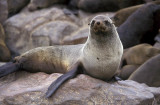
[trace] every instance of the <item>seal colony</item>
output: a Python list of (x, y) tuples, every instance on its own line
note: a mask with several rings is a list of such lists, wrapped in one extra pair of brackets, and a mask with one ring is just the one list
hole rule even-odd
[(59, 73), (65, 73), (65, 74), (61, 76), (55, 81), (50, 85), (46, 94), (46, 97), (50, 97), (58, 88), (61, 84), (62, 84), (67, 80), (73, 78), (78, 75), (78, 74), (83, 73), (102, 80), (109, 80), (113, 78), (120, 64), (121, 59), (123, 51), (123, 47), (115, 27), (110, 18), (106, 16), (102, 15), (97, 15), (99, 16), (94, 17), (89, 24), (90, 25), (89, 30), (90, 32), (87, 40), (85, 44), (71, 45), (56, 46), (42, 47), (36, 48), (29, 51), (15, 58), (13, 62), (6, 63), (6, 64), (0, 67), (0, 77), (4, 76), (8, 74), (19, 70), (23, 70), (31, 72), (37, 72), (54, 73), (58, 72)]

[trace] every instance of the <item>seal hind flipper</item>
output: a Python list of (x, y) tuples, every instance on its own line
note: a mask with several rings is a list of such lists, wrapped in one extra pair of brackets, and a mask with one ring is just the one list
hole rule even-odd
[(75, 77), (79, 74), (83, 73), (83, 67), (81, 63), (79, 62), (73, 66), (69, 71), (70, 72), (68, 72), (65, 74), (64, 74), (61, 76), (50, 85), (46, 94), (46, 98), (48, 98), (53, 94), (54, 94), (57, 89), (66, 81)]
[(6, 75), (14, 72), (20, 69), (20, 64), (18, 63), (9, 62), (5, 64), (0, 67), (0, 77), (2, 77)]

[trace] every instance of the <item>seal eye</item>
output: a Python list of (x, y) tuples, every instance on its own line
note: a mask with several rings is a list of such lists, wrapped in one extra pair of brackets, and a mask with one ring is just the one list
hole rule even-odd
[(110, 22), (106, 20), (103, 22), (107, 25), (111, 24), (110, 23)]
[(91, 26), (93, 26), (95, 22), (95, 21), (94, 19), (91, 23)]

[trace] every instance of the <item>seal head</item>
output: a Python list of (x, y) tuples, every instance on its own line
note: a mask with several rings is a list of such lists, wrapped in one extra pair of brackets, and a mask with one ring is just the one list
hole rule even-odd
[(91, 34), (100, 35), (108, 35), (106, 34), (112, 32), (113, 25), (112, 20), (108, 17), (106, 16), (105, 18), (103, 15), (99, 15), (95, 17), (94, 17), (91, 22), (90, 25), (90, 32)]

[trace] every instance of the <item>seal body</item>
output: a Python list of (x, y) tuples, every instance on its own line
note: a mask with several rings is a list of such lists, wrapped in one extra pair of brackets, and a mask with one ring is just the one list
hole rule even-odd
[(23, 69), (30, 72), (37, 72), (54, 73), (64, 73), (68, 72), (69, 68), (70, 67), (76, 62), (77, 62), (81, 54), (81, 50), (84, 45), (82, 44), (78, 44), (80, 45), (66, 45), (62, 46), (56, 45), (58, 46), (41, 47), (36, 48), (29, 51), (21, 55), (22, 56), (15, 57), (15, 62), (19, 62), (21, 65), (21, 69)]
[[(112, 78), (117, 70), (118, 69), (121, 58), (123, 52), (123, 48), (117, 32), (115, 27), (112, 23), (112, 22), (108, 17), (107, 19), (103, 17), (98, 16), (93, 19), (92, 22), (94, 22), (94, 23), (93, 27), (91, 22), (90, 33), (89, 37), (88, 39), (84, 46), (83, 51), (83, 55), (82, 62), (87, 73), (88, 74), (96, 78), (108, 80)], [(101, 30), (104, 30), (104, 32), (99, 31)], [(99, 24), (97, 23), (100, 22)], [(94, 21), (95, 19), (95, 23)]]
[(95, 17), (94, 17), (90, 23), (90, 32), (88, 38), (88, 39), (85, 44), (73, 45), (56, 46), (44, 47), (40, 47), (29, 51), (25, 53), (20, 56), (16, 57), (13, 63), (8, 63), (0, 68), (0, 77), (4, 76), (12, 72), (14, 72), (18, 70), (25, 70), (31, 72), (40, 72), (53, 73), (57, 72), (61, 73), (65, 73), (65, 74), (61, 76), (55, 81), (51, 84), (46, 94), (46, 97), (50, 97), (59, 87), (62, 84), (67, 80), (73, 78), (77, 75), (81, 73), (86, 73), (86, 74), (99, 79), (106, 80), (110, 80), (115, 74), (118, 69), (122, 55), (123, 51), (123, 47), (114, 25), (109, 17), (103, 15), (99, 15)]
[(133, 72), (129, 78), (129, 80), (133, 80), (140, 83), (144, 83), (151, 87), (159, 87), (160, 85), (160, 75), (159, 77), (160, 73), (160, 65), (159, 67), (160, 63), (160, 54), (157, 55), (148, 60), (143, 64), (134, 72)]
[[(115, 29), (115, 26), (112, 24), (110, 19), (103, 16), (98, 16), (93, 19), (95, 21), (93, 25), (93, 23), (91, 23), (90, 32), (88, 39), (85, 44), (73, 45), (56, 46), (42, 47), (36, 48), (25, 53), (15, 58), (15, 62), (19, 62), (21, 64), (21, 68), (27, 71), (32, 72), (40, 72), (38, 71), (49, 73), (57, 73), (55, 72), (61, 73), (65, 73), (69, 71), (70, 71), (70, 69), (77, 61), (81, 61), (84, 66), (86, 73), (96, 78), (108, 80), (112, 78), (116, 71), (119, 66), (123, 50), (123, 48), (121, 42)], [(99, 24), (99, 25), (95, 22), (97, 21), (101, 22)], [(108, 22), (106, 26), (105, 19), (108, 21)], [(104, 33), (100, 31), (101, 30), (105, 31), (104, 32)]]
[[(157, 11), (160, 10), (160, 6), (155, 4), (149, 3), (145, 5), (144, 5), (129, 16), (126, 21), (117, 28), (118, 33), (123, 44), (124, 49), (125, 48), (128, 48), (141, 43), (146, 43), (153, 44), (154, 42), (154, 38), (157, 32), (158, 34), (158, 29), (156, 28), (158, 27), (155, 22), (155, 18), (154, 13), (155, 15)], [(159, 20), (158, 18), (157, 21)]]

